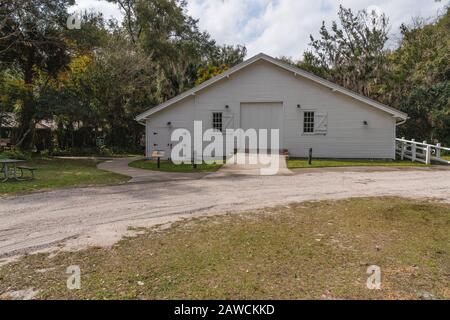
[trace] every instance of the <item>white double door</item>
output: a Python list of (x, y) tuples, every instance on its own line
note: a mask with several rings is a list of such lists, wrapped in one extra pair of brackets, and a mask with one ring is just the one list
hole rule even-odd
[[(279, 148), (282, 149), (281, 142), (283, 119), (283, 104), (280, 102), (264, 102), (260, 103), (241, 103), (240, 114), (240, 127), (244, 130), (255, 129), (259, 137), (259, 129), (267, 129), (267, 149), (271, 150), (271, 129), (278, 129)], [(248, 138), (240, 139), (238, 150), (241, 152), (251, 152), (249, 153), (259, 152), (259, 150), (249, 146)]]

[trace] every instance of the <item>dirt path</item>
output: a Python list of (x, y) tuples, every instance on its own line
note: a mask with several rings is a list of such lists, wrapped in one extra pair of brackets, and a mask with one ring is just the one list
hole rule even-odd
[(420, 198), (435, 198), (450, 203), (450, 171), (407, 170), (406, 171), (360, 172), (319, 172), (298, 174), (291, 176), (278, 176), (268, 177), (258, 176), (208, 177), (198, 180), (127, 184), (118, 186), (61, 190), (0, 199), (0, 257), (25, 252), (30, 252), (51, 247), (63, 240), (67, 248), (76, 249), (91, 245), (111, 245), (125, 235), (129, 226), (137, 227), (154, 225), (186, 217), (266, 207), (298, 201), (367, 196), (400, 196)]

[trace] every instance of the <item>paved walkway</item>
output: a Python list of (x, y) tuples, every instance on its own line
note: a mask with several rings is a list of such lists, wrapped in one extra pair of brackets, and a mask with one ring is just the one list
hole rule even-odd
[[(108, 159), (98, 165), (99, 169), (105, 170), (128, 176), (132, 178), (129, 182), (157, 182), (170, 181), (187, 180), (222, 177), (237, 175), (247, 175), (251, 176), (268, 175), (273, 174), (264, 174), (264, 169), (268, 169), (270, 165), (263, 163), (258, 155), (254, 154), (247, 154), (239, 153), (228, 159), (226, 164), (217, 172), (209, 173), (192, 173), (166, 172), (128, 167), (130, 163), (144, 158), (142, 157)], [(294, 174), (287, 168), (286, 157), (281, 155), (269, 155), (271, 161), (280, 166), (275, 175), (289, 175)]]
[(129, 163), (133, 162), (137, 160), (143, 159), (143, 157), (131, 157), (126, 158), (120, 158), (107, 160), (101, 163), (97, 167), (100, 169), (105, 170), (124, 175), (128, 176), (132, 178), (129, 182), (160, 182), (169, 181), (186, 180), (199, 179), (207, 175), (209, 173), (188, 173), (166, 172), (142, 169), (129, 167)]
[[(244, 175), (252, 176), (269, 175), (289, 175), (293, 174), (287, 167), (286, 156), (282, 155), (260, 155), (253, 153), (250, 154), (246, 153), (237, 153), (228, 159), (225, 165), (216, 173), (209, 175), (208, 178), (221, 176)], [(274, 170), (269, 170), (272, 163), (274, 166)]]

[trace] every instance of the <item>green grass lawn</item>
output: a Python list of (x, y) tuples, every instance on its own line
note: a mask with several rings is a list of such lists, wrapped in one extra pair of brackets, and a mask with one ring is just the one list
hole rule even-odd
[(317, 168), (322, 167), (340, 167), (363, 166), (426, 166), (423, 164), (418, 162), (414, 162), (405, 160), (397, 160), (393, 161), (385, 160), (349, 160), (327, 159), (313, 159), (312, 166), (308, 165), (308, 159), (290, 158), (287, 162), (288, 168), (292, 169), (299, 168), (309, 168), (313, 167)]
[[(71, 160), (52, 158), (34, 158), (23, 165), (35, 167), (38, 169), (35, 173), (37, 179), (29, 181), (11, 181), (4, 183), (0, 183), (0, 195), (10, 194), (34, 191), (45, 189), (52, 189), (66, 187), (82, 186), (101, 185), (115, 184), (129, 180), (129, 177), (120, 175), (97, 169), (96, 166), (99, 161), (89, 160)], [(3, 179), (3, 175), (0, 173), (0, 179)]]
[(129, 164), (131, 167), (149, 170), (156, 170), (168, 172), (214, 172), (220, 169), (221, 164), (208, 164), (204, 163), (200, 165), (199, 164), (195, 170), (191, 164), (186, 164), (176, 165), (169, 161), (161, 161), (160, 169), (157, 168), (157, 164), (156, 160), (139, 160)]
[[(419, 299), (423, 291), (429, 293), (438, 299), (450, 299), (450, 206), (433, 202), (396, 198), (361, 198), (335, 201), (299, 203), (237, 214), (230, 214), (175, 223), (169, 228), (157, 228), (145, 231), (139, 236), (124, 239), (111, 248), (92, 248), (72, 253), (62, 252), (51, 258), (46, 254), (29, 255), (18, 261), (0, 268), (0, 297), (7, 292), (33, 288), (38, 291), (37, 298), (48, 299)], [(66, 268), (77, 264), (81, 270), (81, 290), (66, 289)], [(381, 268), (381, 290), (369, 290), (366, 286), (368, 276), (367, 267), (375, 264)]]

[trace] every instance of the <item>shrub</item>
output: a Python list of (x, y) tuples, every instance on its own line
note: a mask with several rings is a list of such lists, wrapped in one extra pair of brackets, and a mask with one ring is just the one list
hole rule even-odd
[(117, 155), (138, 154), (143, 154), (143, 147), (132, 147), (125, 149), (116, 147), (112, 148), (104, 146), (99, 148), (93, 147), (85, 147), (83, 148), (77, 147), (66, 149), (55, 149), (48, 154), (54, 156), (105, 156), (105, 157)]
[(24, 160), (28, 161), (31, 160), (31, 153), (24, 152), (19, 150), (8, 150), (1, 153), (0, 154), (0, 158), (4, 158), (2, 159), (8, 158), (13, 159)]

